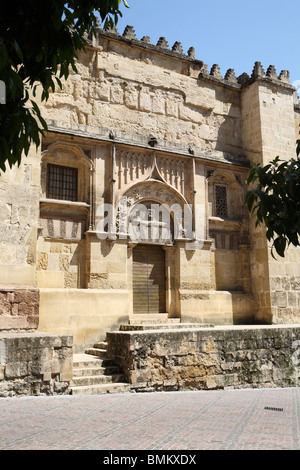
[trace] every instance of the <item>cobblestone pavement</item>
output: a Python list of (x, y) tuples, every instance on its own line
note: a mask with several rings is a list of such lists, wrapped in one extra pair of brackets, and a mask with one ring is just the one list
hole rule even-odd
[(138, 394), (118, 394), (114, 395), (7, 398), (0, 398), (0, 450), (7, 450), (158, 450), (284, 450), (300, 450), (300, 444), (300, 388), (288, 389), (252, 389), (217, 391), (181, 392)]

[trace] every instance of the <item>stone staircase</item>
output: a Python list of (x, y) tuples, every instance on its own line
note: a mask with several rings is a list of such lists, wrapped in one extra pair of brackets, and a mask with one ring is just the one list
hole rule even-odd
[(103, 342), (94, 345), (94, 347), (86, 350), (85, 354), (75, 354), (73, 357), (73, 379), (71, 383), (71, 395), (91, 395), (113, 393), (126, 393), (130, 392), (130, 384), (124, 382), (124, 377), (118, 366), (109, 358), (107, 358), (106, 349), (107, 343)]
[(126, 324), (120, 325), (120, 331), (134, 331), (157, 330), (183, 329), (198, 328), (210, 328), (215, 326), (213, 324), (201, 323), (181, 323), (181, 320), (178, 318), (169, 318), (167, 314), (153, 314), (147, 316), (147, 318), (143, 315), (141, 316), (137, 315)]
[[(131, 392), (131, 387), (129, 383), (124, 382), (124, 377), (118, 366), (114, 362), (113, 360), (107, 357), (107, 342), (99, 342), (92, 347), (86, 350), (84, 354), (75, 354), (73, 357), (73, 379), (70, 385), (72, 395), (84, 394), (89, 395), (113, 393), (127, 393)], [(180, 323), (180, 319), (169, 319), (162, 315), (158, 316), (149, 316), (147, 320), (136, 317), (125, 324), (120, 326), (120, 331), (133, 331), (158, 330), (168, 330), (172, 329), (213, 327), (215, 325), (205, 324)]]
[(161, 330), (188, 329), (211, 328), (215, 326), (211, 324), (179, 323), (151, 323), (146, 322), (144, 323), (132, 323), (120, 326), (120, 331), (136, 331), (157, 330)]

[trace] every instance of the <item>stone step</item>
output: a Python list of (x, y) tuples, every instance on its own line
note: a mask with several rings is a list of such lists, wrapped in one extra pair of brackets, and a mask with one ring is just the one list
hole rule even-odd
[(85, 351), (87, 355), (88, 354), (102, 358), (106, 358), (106, 353), (107, 353), (106, 349), (102, 349), (93, 347), (94, 348), (89, 348)]
[(145, 314), (143, 315), (136, 314), (135, 313), (134, 318), (130, 318), (128, 323), (131, 325), (140, 324), (158, 324), (162, 323), (165, 324), (170, 323), (174, 324), (176, 323), (180, 323), (180, 318), (170, 318), (169, 319), (168, 314), (147, 314), (147, 316), (145, 319)]
[(75, 354), (73, 357), (73, 369), (88, 368), (95, 368), (104, 367), (115, 366), (115, 362), (111, 359), (106, 357), (100, 358), (99, 356), (86, 354)]
[(106, 342), (98, 342), (100, 343), (96, 343), (94, 346), (94, 348), (106, 350), (108, 345), (108, 343)]
[(198, 323), (200, 324), (192, 323), (157, 323), (159, 324), (151, 323), (141, 323), (139, 324), (130, 324), (120, 325), (120, 331), (136, 331), (155, 330), (159, 330), (166, 329), (164, 330), (175, 329), (192, 329), (207, 328), (211, 328), (215, 326), (211, 324), (206, 324)]
[(90, 348), (91, 351), (101, 353), (102, 357), (95, 354), (78, 354), (73, 356), (73, 379), (70, 385), (71, 393), (73, 395), (81, 395), (79, 394), (90, 395), (112, 393), (127, 393), (131, 391), (129, 384), (124, 382), (124, 377), (119, 368), (112, 359), (106, 358), (106, 350), (94, 348)]
[(71, 395), (96, 395), (101, 394), (124, 393), (130, 393), (131, 389), (130, 384), (126, 383), (112, 383), (108, 384), (102, 384), (87, 386), (76, 386), (71, 388)]
[(73, 381), (71, 383), (71, 387), (88, 386), (92, 386), (100, 384), (104, 384), (119, 383), (124, 382), (124, 378), (123, 374), (113, 374), (111, 375), (105, 375), (91, 376), (73, 377)]
[(112, 366), (102, 367), (93, 367), (73, 368), (73, 377), (93, 376), (102, 375), (111, 375), (119, 373), (120, 370), (118, 366), (114, 365), (110, 365)]

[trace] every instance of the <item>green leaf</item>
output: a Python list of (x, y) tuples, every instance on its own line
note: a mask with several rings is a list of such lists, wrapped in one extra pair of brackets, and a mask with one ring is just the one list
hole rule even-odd
[(274, 246), (275, 248), (277, 253), (282, 257), (284, 257), (284, 254), (286, 246), (286, 239), (280, 236), (274, 240)]

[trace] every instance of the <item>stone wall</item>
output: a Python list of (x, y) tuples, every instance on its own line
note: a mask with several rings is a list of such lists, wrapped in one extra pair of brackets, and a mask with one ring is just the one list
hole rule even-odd
[(39, 237), (38, 243), (37, 262), (37, 283), (38, 287), (42, 288), (46, 287), (51, 288), (77, 288), (84, 287), (85, 283), (84, 262), (85, 246), (84, 241), (78, 242), (73, 242), (69, 240), (60, 240), (58, 239), (52, 240)]
[[(243, 120), (242, 128), (244, 152), (252, 164), (268, 165), (277, 156), (284, 160), (296, 157), (296, 141), (294, 103), (293, 98), (294, 88), (287, 84), (278, 86), (279, 82), (269, 81), (262, 68), (257, 63), (256, 72), (256, 81), (242, 90), (241, 97), (241, 105)], [(293, 289), (291, 280), (299, 277), (299, 264), (298, 260), (299, 250), (288, 249), (285, 259), (274, 260), (271, 255), (271, 247), (266, 238), (264, 226), (255, 227), (255, 218), (251, 216), (250, 231), (250, 241), (251, 245), (250, 258), (252, 289), (255, 301), (255, 321), (261, 323), (297, 323), (299, 319), (297, 309), (297, 288)], [(289, 300), (287, 294), (282, 291), (289, 292)], [(286, 301), (282, 301), (286, 295)]]
[(254, 324), (255, 320), (254, 316), (255, 310), (254, 300), (252, 294), (247, 294), (243, 292), (216, 291), (186, 290), (180, 289), (181, 313), (181, 323), (207, 323), (215, 325), (239, 325)]
[(129, 316), (129, 295), (127, 290), (115, 289), (62, 289), (44, 288), (40, 290), (39, 331), (44, 332), (46, 331), (54, 334), (69, 335), (73, 335), (73, 353), (84, 353), (87, 347), (91, 347), (100, 340), (105, 340), (106, 330), (117, 329), (120, 324), (128, 322)]
[(108, 333), (108, 355), (118, 362), (123, 369), (126, 379), (131, 385), (133, 390), (140, 392), (190, 390), (207, 390), (231, 388), (264, 387), (282, 387), (297, 386), (300, 373), (297, 367), (300, 347), (300, 325), (292, 327), (277, 327), (273, 326), (255, 327), (223, 327), (192, 329), (175, 329), (166, 331), (114, 332)]
[(294, 247), (290, 247), (286, 254), (284, 259), (270, 260), (272, 266), (270, 269), (270, 284), (271, 292), (270, 296), (272, 308), (272, 322), (277, 324), (288, 323), (300, 323), (300, 266), (298, 261), (299, 251)]
[(23, 330), (34, 329), (38, 328), (39, 316), (39, 290), (35, 288), (28, 289), (24, 288), (8, 287), (0, 287), (0, 330), (14, 330), (19, 329)]
[(40, 155), (36, 152), (34, 148), (31, 148), (28, 157), (23, 159), (22, 163), (19, 168), (16, 164), (12, 169), (8, 168), (5, 173), (0, 172), (0, 285), (9, 285), (35, 286), (36, 246), (39, 215), (40, 164)]
[(0, 333), (0, 397), (50, 395), (69, 394), (69, 384), (72, 378), (73, 372), (72, 337), (66, 336), (61, 336), (39, 333)]
[(127, 133), (130, 128), (130, 134), (143, 137), (153, 135), (162, 140), (185, 145), (186, 149), (189, 145), (196, 146), (204, 150), (217, 150), (221, 152), (242, 152), (240, 100), (239, 89), (226, 87), (217, 82), (199, 82), (198, 77), (203, 65), (202, 61), (195, 61), (181, 54), (168, 54), (166, 50), (148, 49), (141, 49), (140, 44), (135, 45), (122, 41), (122, 37), (100, 33), (98, 48), (88, 48), (86, 54), (81, 54), (77, 68), (78, 74), (71, 73), (62, 90), (57, 90), (49, 99), (43, 110), (43, 116), (49, 121), (53, 120), (56, 124), (67, 128), (85, 125), (87, 131), (97, 128), (113, 129), (120, 135)]

